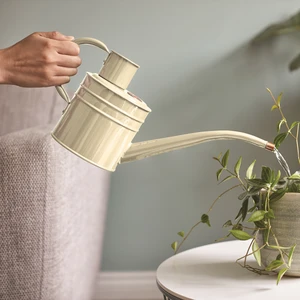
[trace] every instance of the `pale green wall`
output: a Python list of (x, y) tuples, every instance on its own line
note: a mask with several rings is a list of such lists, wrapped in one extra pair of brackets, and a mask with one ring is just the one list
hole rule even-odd
[[(247, 45), (249, 39), (269, 23), (277, 21), (300, 9), (299, 1), (273, 0), (214, 0), (182, 1), (176, 0), (130, 1), (92, 1), (0, 0), (0, 46), (5, 47), (34, 31), (59, 30), (68, 35), (81, 36), (91, 36), (102, 40), (111, 48), (130, 58), (141, 66), (129, 89), (146, 101), (153, 110), (137, 137), (137, 141), (202, 130), (225, 129), (245, 131), (265, 139), (272, 139), (275, 134), (276, 114), (270, 112), (271, 101), (265, 89), (266, 85), (275, 93), (284, 92), (283, 105), (288, 104), (287, 115), (295, 119), (299, 116), (300, 72), (288, 74), (287, 63), (300, 50), (300, 39), (294, 36), (284, 37), (253, 49)], [(166, 258), (172, 254), (170, 245), (179, 230), (188, 230), (208, 208), (211, 202), (224, 189), (216, 184), (215, 172), (218, 167), (211, 157), (230, 148), (235, 159), (241, 154), (248, 164), (256, 157), (258, 166), (268, 164), (278, 167), (273, 156), (265, 151), (241, 142), (218, 141), (120, 166), (113, 174), (103, 258), (103, 270), (153, 270)], [(220, 203), (211, 218), (212, 228), (201, 227), (192, 236), (186, 246), (190, 247), (210, 243), (226, 233), (220, 227), (226, 220), (235, 216), (239, 202), (232, 193)], [(83, 64), (77, 77), (71, 81), (70, 87), (75, 89), (87, 71), (98, 72), (105, 54), (92, 47), (82, 47), (81, 53)], [(285, 147), (284, 154), (289, 158), (293, 153), (289, 147)], [(296, 161), (290, 158), (291, 165)]]

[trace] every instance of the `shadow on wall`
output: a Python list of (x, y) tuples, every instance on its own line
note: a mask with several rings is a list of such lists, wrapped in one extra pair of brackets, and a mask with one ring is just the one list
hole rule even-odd
[[(288, 63), (300, 47), (300, 41), (295, 34), (270, 40), (260, 45), (245, 44), (228, 55), (223, 57), (209, 66), (204, 70), (194, 72), (188, 76), (182, 77), (180, 81), (174, 82), (172, 88), (158, 91), (161, 101), (156, 101), (149, 118), (155, 114), (156, 120), (170, 120), (167, 126), (158, 127), (158, 133), (162, 127), (166, 127), (164, 134), (183, 133), (181, 129), (194, 131), (198, 124), (202, 125), (201, 130), (221, 129), (223, 123), (228, 128), (237, 130), (250, 120), (254, 119), (261, 132), (263, 128), (258, 126), (262, 120), (265, 125), (264, 120), (272, 105), (272, 100), (265, 88), (269, 87), (275, 95), (284, 92), (284, 97), (288, 102), (289, 109), (299, 107), (297, 103), (298, 95), (300, 96), (300, 72), (288, 72)], [(234, 110), (236, 118), (228, 120)], [(181, 66), (176, 66), (177, 71)], [(205, 122), (205, 128), (202, 127)]]
[[(278, 113), (270, 111), (272, 100), (265, 88), (269, 87), (275, 95), (283, 91), (284, 95), (282, 103), (287, 119), (294, 121), (298, 119), (300, 108), (300, 72), (290, 73), (287, 67), (288, 63), (297, 52), (300, 42), (293, 35), (275, 39), (259, 46), (243, 45), (228, 55), (223, 57), (205, 69), (199, 70), (201, 66), (195, 66), (196, 71), (173, 82), (172, 86), (155, 91), (158, 99), (151, 108), (152, 110), (135, 141), (181, 134), (198, 131), (223, 129), (243, 131), (272, 141), (276, 134), (276, 124), (279, 119)], [(114, 262), (110, 261), (110, 267), (118, 269), (121, 264), (124, 269), (153, 269), (153, 261), (158, 264), (173, 253), (169, 246), (177, 231), (189, 229), (208, 208), (212, 201), (224, 190), (224, 186), (217, 187), (215, 173), (218, 167), (210, 158), (230, 148), (234, 161), (241, 154), (249, 163), (256, 158), (258, 169), (264, 164), (279, 168), (274, 156), (260, 149), (238, 141), (223, 141), (215, 143), (210, 143), (119, 166), (118, 175), (114, 177), (113, 185), (118, 186), (117, 191), (112, 186), (112, 198), (116, 201), (113, 210), (121, 218), (108, 220), (108, 227), (113, 228), (107, 242), (109, 248), (117, 252), (109, 254), (114, 258)], [(229, 219), (240, 205), (238, 201), (232, 201), (227, 196), (215, 207), (212, 215), (213, 228), (201, 226), (200, 235), (194, 234), (188, 239), (184, 249), (209, 243), (224, 235), (222, 224)], [(140, 256), (135, 256), (134, 261), (129, 259), (124, 266), (124, 256), (130, 257), (130, 249), (123, 249), (120, 256), (117, 249), (122, 249), (123, 243), (127, 243), (127, 238), (117, 240), (110, 240), (114, 235), (113, 231), (121, 227), (133, 236), (139, 236), (139, 223), (145, 228), (145, 244), (141, 238), (133, 247), (138, 247)], [(294, 149), (290, 152), (291, 142), (284, 147), (284, 156), (289, 160), (295, 159)], [(153, 236), (155, 232), (159, 232), (153, 246), (149, 246), (146, 235)], [(185, 65), (183, 59), (176, 66), (176, 71)], [(135, 207), (135, 219), (131, 217), (131, 207)], [(124, 198), (127, 201), (117, 201)], [(145, 194), (145, 190), (152, 192)], [(159, 245), (158, 249), (154, 245)]]

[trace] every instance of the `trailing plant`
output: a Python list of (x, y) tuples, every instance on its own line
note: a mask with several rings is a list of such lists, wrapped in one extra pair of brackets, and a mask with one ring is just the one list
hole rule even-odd
[[(217, 181), (221, 183), (234, 180), (235, 184), (223, 192), (214, 200), (206, 213), (202, 214), (201, 219), (190, 228), (186, 235), (184, 231), (177, 232), (182, 240), (173, 242), (171, 246), (176, 254), (194, 229), (201, 224), (211, 225), (209, 216), (213, 208), (216, 204), (224, 195), (233, 190), (240, 190), (236, 198), (241, 202), (241, 206), (234, 219), (226, 221), (223, 226), (228, 229), (228, 234), (220, 240), (226, 239), (231, 236), (239, 240), (250, 240), (249, 246), (244, 256), (237, 259), (237, 263), (243, 267), (253, 272), (260, 274), (269, 274), (277, 269), (278, 274), (277, 279), (277, 285), (282, 277), (290, 268), (292, 264), (293, 255), (296, 245), (291, 245), (287, 247), (280, 244), (276, 235), (272, 229), (271, 220), (275, 218), (274, 212), (272, 208), (272, 204), (281, 199), (286, 193), (293, 192), (300, 193), (300, 174), (296, 172), (292, 175), (282, 176), (280, 170), (275, 171), (267, 166), (262, 166), (259, 178), (253, 172), (256, 161), (255, 159), (246, 169), (246, 174), (242, 176), (240, 172), (242, 161), (242, 155), (238, 159), (231, 170), (228, 166), (230, 151), (228, 150), (224, 153), (212, 158), (220, 165), (216, 173)], [(282, 93), (275, 99), (271, 91), (267, 89), (271, 96), (274, 102), (271, 111), (278, 111), (280, 115), (280, 120), (277, 125), (277, 134), (274, 140), (277, 150), (284, 140), (289, 136), (295, 140), (297, 158), (300, 165), (299, 148), (299, 126), (300, 122), (296, 121), (289, 124), (284, 115), (281, 105)], [(261, 256), (261, 249), (268, 248), (275, 249), (278, 253), (277, 257), (267, 267), (262, 267)], [(254, 256), (259, 267), (252, 267), (247, 262), (247, 258), (252, 255)], [(260, 233), (263, 237), (262, 242), (258, 243), (258, 236)]]
[[(286, 19), (281, 22), (276, 23), (271, 25), (267, 27), (263, 30), (256, 36), (254, 38), (252, 41), (253, 44), (257, 44), (276, 36), (293, 33), (294, 32), (300, 32), (300, 11)], [(290, 62), (289, 66), (289, 70), (292, 71), (296, 70), (300, 68), (300, 53)]]

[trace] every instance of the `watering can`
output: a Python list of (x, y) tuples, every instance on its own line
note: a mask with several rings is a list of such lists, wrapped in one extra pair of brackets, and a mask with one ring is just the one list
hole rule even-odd
[(126, 89), (140, 66), (115, 51), (110, 51), (104, 43), (93, 38), (79, 38), (72, 41), (79, 45), (86, 44), (95, 46), (108, 53), (98, 74), (87, 72), (79, 87), (71, 100), (63, 86), (57, 86), (56, 88), (61, 97), (67, 102), (67, 106), (57, 124), (51, 133), (53, 138), (64, 147), (88, 162), (101, 168), (113, 172), (119, 164), (136, 160), (214, 140), (228, 139), (239, 139), (270, 151), (276, 150), (274, 144), (252, 135), (241, 132), (224, 130), (198, 132), (134, 143), (132, 141), (147, 117), (151, 110), (144, 101)]

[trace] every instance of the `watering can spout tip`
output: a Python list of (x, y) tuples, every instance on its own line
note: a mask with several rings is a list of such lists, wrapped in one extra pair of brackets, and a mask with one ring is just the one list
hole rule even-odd
[(273, 152), (277, 149), (276, 148), (274, 144), (273, 143), (267, 142), (265, 148), (265, 149), (270, 151)]

